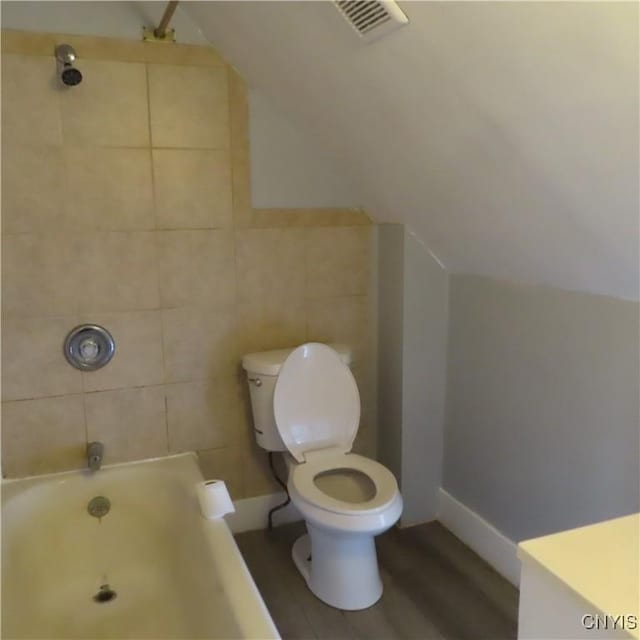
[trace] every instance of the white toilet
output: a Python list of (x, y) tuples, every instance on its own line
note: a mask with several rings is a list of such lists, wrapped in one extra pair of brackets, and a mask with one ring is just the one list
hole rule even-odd
[(256, 437), (259, 445), (269, 451), (288, 451), (288, 488), (292, 501), (304, 517), (308, 533), (295, 542), (292, 552), (294, 561), (313, 593), (328, 605), (347, 610), (356, 610), (370, 607), (381, 597), (383, 588), (378, 569), (374, 537), (391, 527), (401, 516), (402, 500), (394, 475), (378, 462), (350, 452), (359, 426), (360, 404), (358, 388), (349, 367), (350, 353), (343, 347), (309, 343), (294, 349), (248, 354), (242, 360), (249, 382)]

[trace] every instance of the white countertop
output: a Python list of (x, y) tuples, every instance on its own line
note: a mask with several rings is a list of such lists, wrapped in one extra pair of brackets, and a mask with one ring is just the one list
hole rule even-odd
[[(600, 613), (607, 615), (636, 615), (640, 621), (640, 514), (634, 514), (599, 523), (521, 542), (518, 555), (523, 562), (532, 560), (552, 574)], [(640, 637), (637, 629), (628, 631), (636, 638)]]

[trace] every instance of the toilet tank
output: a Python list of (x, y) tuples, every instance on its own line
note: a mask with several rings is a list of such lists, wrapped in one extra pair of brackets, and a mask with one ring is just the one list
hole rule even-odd
[[(273, 401), (275, 385), (281, 366), (295, 347), (282, 349), (251, 353), (244, 356), (241, 363), (246, 373), (249, 386), (255, 436), (259, 446), (268, 451), (286, 451), (287, 449), (283, 442), (277, 429), (274, 416)], [(351, 351), (346, 345), (338, 344), (329, 344), (340, 356), (342, 361), (347, 365), (351, 364)]]

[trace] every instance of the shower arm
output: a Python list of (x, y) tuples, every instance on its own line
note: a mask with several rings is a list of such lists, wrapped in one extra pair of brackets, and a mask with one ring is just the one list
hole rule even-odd
[(178, 4), (178, 0), (173, 0), (168, 3), (160, 22), (158, 26), (153, 32), (154, 36), (158, 39), (164, 39), (166, 36), (169, 23), (173, 16)]

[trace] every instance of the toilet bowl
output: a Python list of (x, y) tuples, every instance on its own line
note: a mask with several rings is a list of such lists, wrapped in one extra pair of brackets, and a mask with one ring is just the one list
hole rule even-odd
[(381, 597), (383, 589), (379, 574), (374, 538), (397, 522), (402, 512), (402, 500), (395, 477), (381, 463), (350, 452), (360, 420), (360, 403), (357, 385), (347, 364), (348, 355), (343, 348), (334, 349), (324, 344), (310, 343), (293, 350), (246, 355), (242, 363), (248, 373), (256, 433), (259, 444), (267, 449), (287, 452), (288, 490), (292, 501), (305, 519), (307, 533), (296, 541), (292, 550), (293, 560), (312, 592), (327, 604), (341, 609), (354, 610), (370, 607)]

